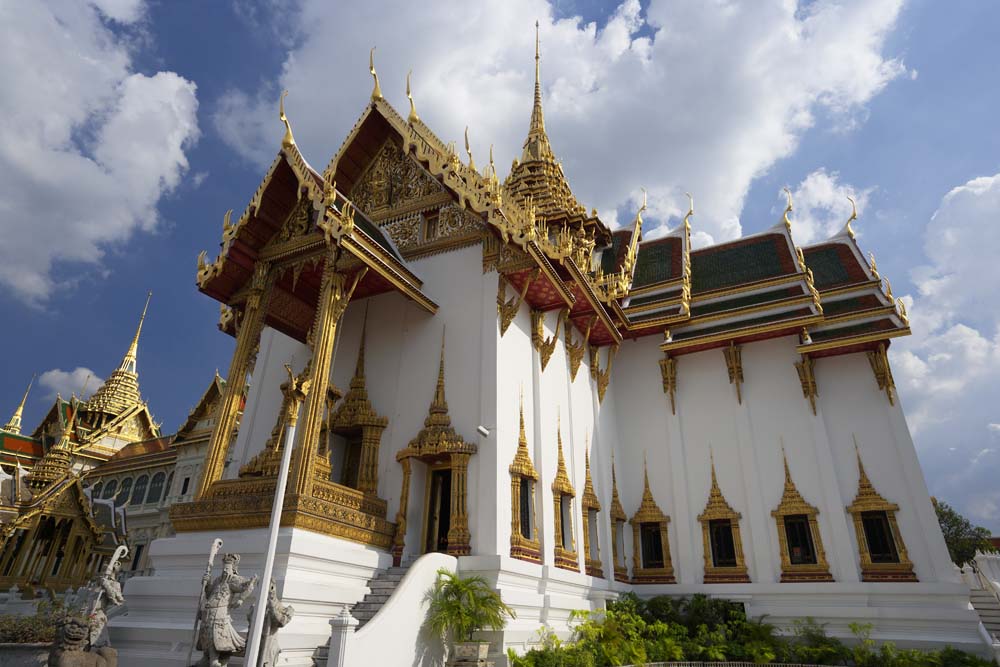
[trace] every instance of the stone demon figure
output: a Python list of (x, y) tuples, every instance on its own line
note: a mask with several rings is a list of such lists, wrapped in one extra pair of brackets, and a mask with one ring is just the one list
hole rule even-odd
[(242, 606), (244, 600), (253, 590), (257, 581), (256, 575), (251, 578), (239, 576), (237, 567), (240, 559), (239, 554), (226, 554), (223, 559), (223, 571), (213, 582), (208, 571), (203, 578), (202, 583), (204, 592), (202, 605), (200, 609), (200, 627), (196, 647), (204, 653), (197, 667), (226, 667), (232, 655), (241, 652), (245, 646), (245, 639), (237, 632), (232, 623), (230, 610)]

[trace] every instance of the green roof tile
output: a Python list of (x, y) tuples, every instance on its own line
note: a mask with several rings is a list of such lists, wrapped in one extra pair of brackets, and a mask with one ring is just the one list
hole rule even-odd
[(783, 241), (783, 237), (776, 235), (770, 235), (728, 247), (706, 249), (692, 254), (692, 292), (699, 293), (749, 283), (782, 275), (787, 272), (781, 260), (778, 242)]
[(810, 251), (806, 257), (807, 266), (814, 272), (814, 283), (817, 289), (821, 289), (850, 282), (850, 275), (843, 263), (836, 247), (832, 246), (827, 246)]
[(679, 272), (674, 271), (673, 255), (679, 244), (679, 239), (668, 239), (663, 241), (644, 245), (640, 245), (633, 277), (632, 287), (637, 288), (665, 281), (679, 276)]

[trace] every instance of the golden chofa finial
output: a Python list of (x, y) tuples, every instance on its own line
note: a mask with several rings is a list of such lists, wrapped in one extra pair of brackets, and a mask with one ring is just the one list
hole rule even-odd
[(496, 179), (496, 170), (494, 161), (493, 150), (494, 146), (491, 143), (489, 151), (489, 177), (492, 179)]
[(374, 101), (383, 99), (383, 97), (374, 63), (374, 52), (377, 47), (372, 47), (370, 51), (370, 72), (374, 80), (373, 90), (371, 96), (371, 100)]
[(415, 108), (415, 106), (411, 91), (411, 85), (410, 81), (412, 73), (411, 69), (406, 76), (406, 94), (409, 101), (410, 107), (408, 123), (413, 124), (420, 120)]
[(465, 143), (465, 149), (467, 153), (469, 162), (469, 167), (472, 171), (476, 171), (476, 167), (474, 161), (470, 145), (469, 139), (469, 135), (468, 126), (466, 126), (464, 135)]
[(783, 215), (783, 221), (790, 234), (791, 230), (791, 222), (788, 216), (793, 209), (793, 204), (792, 193), (788, 187), (784, 187), (783, 190), (786, 194), (787, 198), (787, 205)]
[(288, 148), (295, 145), (295, 141), (293, 135), (292, 130), (284, 109), (284, 100), (288, 93), (286, 89), (282, 93), (279, 99), (279, 117), (285, 126), (285, 133), (282, 142), (282, 148)]
[(684, 217), (683, 224), (686, 230), (690, 231), (691, 226), (689, 220), (694, 214), (694, 203), (692, 195), (688, 192), (685, 193), (689, 200), (689, 207), (688, 211)]
[(857, 220), (857, 209), (855, 199), (848, 195), (847, 198), (851, 203), (852, 207), (852, 212), (845, 225), (844, 230), (851, 239), (855, 239), (855, 233), (851, 225), (853, 221)]

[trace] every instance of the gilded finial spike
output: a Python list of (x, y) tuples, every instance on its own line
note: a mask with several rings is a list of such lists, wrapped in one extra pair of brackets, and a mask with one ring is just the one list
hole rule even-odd
[(288, 93), (288, 91), (284, 90), (279, 99), (279, 118), (285, 126), (285, 133), (282, 142), (282, 148), (288, 148), (296, 144), (293, 135), (291, 127), (284, 109), (284, 100)]
[(371, 96), (371, 100), (374, 101), (383, 99), (383, 97), (374, 63), (374, 52), (377, 47), (372, 47), (370, 51), (370, 58), (369, 69), (374, 81), (373, 90)]
[(410, 81), (412, 73), (411, 69), (406, 76), (406, 94), (409, 101), (410, 107), (408, 122), (412, 124), (420, 120), (416, 111), (414, 102), (411, 91), (411, 85)]
[(851, 239), (855, 239), (855, 233), (851, 225), (853, 221), (857, 220), (857, 212), (856, 203), (853, 197), (847, 195), (847, 199), (851, 202), (852, 208), (852, 212), (845, 225), (844, 230)]
[(119, 370), (129, 371), (134, 373), (136, 369), (137, 351), (138, 342), (151, 297), (153, 291), (148, 291), (146, 301), (135, 333), (131, 343), (121, 364)]
[(445, 334), (446, 330), (443, 326), (442, 333), (441, 348), (440, 352), (439, 369), (434, 401), (435, 407), (446, 407), (445, 388)]
[(355, 379), (359, 379), (363, 380), (365, 375), (366, 334), (367, 330), (368, 305), (366, 304), (359, 347), (359, 351), (356, 364)]
[(13, 434), (20, 434), (24, 407), (29, 393), (37, 374), (33, 374), (19, 404), (8, 423), (2, 429)]
[(468, 126), (466, 126), (464, 134), (465, 144), (465, 148), (468, 156), (469, 164), (469, 168), (474, 171), (476, 171), (476, 169), (470, 145), (469, 138)]
[(791, 222), (788, 216), (793, 209), (793, 204), (792, 193), (788, 187), (784, 187), (783, 190), (786, 194), (787, 198), (787, 205), (784, 211), (783, 216), (783, 221), (785, 225), (789, 232), (791, 231)]
[(647, 456), (644, 450), (643, 457), (644, 479), (644, 491), (649, 491), (650, 487), (649, 485), (648, 472)]
[(688, 192), (685, 192), (685, 194), (689, 200), (689, 207), (688, 211), (685, 215), (683, 220), (683, 224), (686, 230), (690, 231), (691, 226), (690, 223), (690, 219), (694, 214), (694, 203), (692, 195)]

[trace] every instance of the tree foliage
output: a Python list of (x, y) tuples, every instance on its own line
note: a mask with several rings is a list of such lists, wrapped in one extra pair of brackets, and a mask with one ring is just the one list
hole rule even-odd
[(977, 551), (989, 552), (995, 550), (990, 540), (991, 532), (986, 528), (975, 526), (967, 519), (946, 503), (934, 499), (934, 505), (940, 526), (951, 558), (957, 565), (962, 566), (973, 561)]

